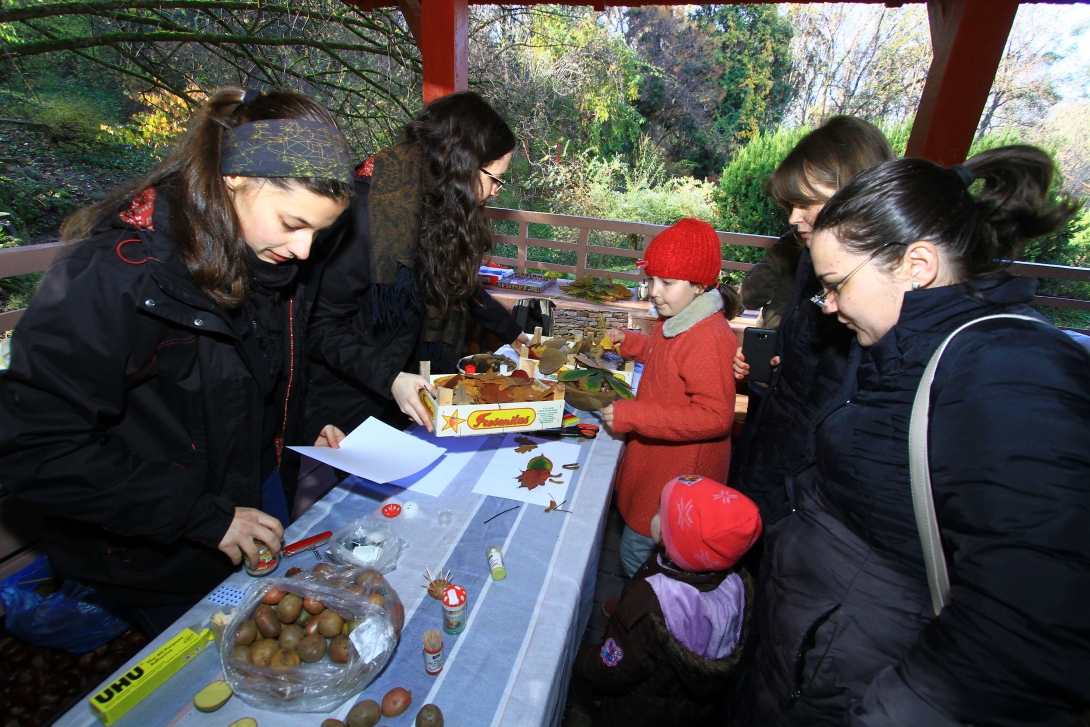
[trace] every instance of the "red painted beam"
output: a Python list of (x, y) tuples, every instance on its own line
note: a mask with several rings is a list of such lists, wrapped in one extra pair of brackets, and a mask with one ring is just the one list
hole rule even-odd
[(423, 95), (425, 104), (454, 92), (468, 89), (468, 0), (421, 0), (420, 26), (421, 36), (417, 41), (421, 50), (423, 70)]
[(923, 157), (947, 166), (964, 161), (970, 149), (1009, 36), (1019, 4), (1018, 0), (928, 0), (932, 24), (933, 58), (905, 155)]

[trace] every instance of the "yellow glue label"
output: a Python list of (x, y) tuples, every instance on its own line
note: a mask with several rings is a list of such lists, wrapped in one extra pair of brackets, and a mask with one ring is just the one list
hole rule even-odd
[(105, 725), (111, 725), (163, 683), (183, 666), (201, 653), (211, 640), (212, 632), (206, 628), (199, 634), (187, 628), (105, 687), (89, 699), (92, 710)]

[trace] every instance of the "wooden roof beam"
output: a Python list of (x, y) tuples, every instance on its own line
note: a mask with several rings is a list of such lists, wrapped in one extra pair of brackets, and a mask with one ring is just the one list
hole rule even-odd
[(946, 166), (964, 161), (970, 149), (1000, 63), (1019, 5), (1018, 0), (927, 0), (932, 35), (933, 57), (906, 151), (906, 156), (924, 157)]

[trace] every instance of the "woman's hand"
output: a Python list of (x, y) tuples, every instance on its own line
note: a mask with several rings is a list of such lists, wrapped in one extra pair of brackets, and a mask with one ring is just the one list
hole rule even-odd
[(612, 429), (614, 418), (614, 405), (611, 404), (600, 410), (605, 422), (606, 426)]
[[(735, 378), (739, 380), (743, 379), (749, 372), (750, 366), (745, 363), (745, 359), (741, 348), (739, 348), (736, 353), (733, 363), (733, 369)], [(780, 356), (774, 356), (770, 362), (771, 366), (775, 367), (779, 365), (781, 361)]]
[(419, 425), (424, 426), (430, 433), (432, 429), (429, 412), (420, 400), (418, 393), (421, 389), (425, 389), (435, 397), (436, 389), (429, 380), (419, 375), (402, 372), (395, 378), (392, 388), (392, 394), (400, 409), (404, 413)]
[(734, 375), (737, 380), (743, 379), (749, 373), (749, 365), (745, 363), (745, 359), (741, 348), (739, 347), (736, 352), (733, 362), (733, 369)]
[(346, 435), (334, 425), (330, 424), (325, 426), (321, 431), (313, 446), (322, 447), (329, 447), (335, 449), (340, 448), (339, 442), (344, 439)]
[(615, 346), (620, 346), (624, 342), (626, 334), (624, 330), (616, 328), (611, 328), (607, 330), (607, 335)]
[(258, 549), (255, 540), (265, 543), (274, 554), (279, 552), (283, 535), (282, 525), (276, 518), (257, 509), (251, 508), (236, 507), (234, 519), (218, 547), (220, 551), (226, 554), (237, 566), (245, 556), (252, 565), (259, 561)]
[(511, 345), (516, 351), (520, 350), (521, 345), (530, 345), (532, 342), (532, 337), (527, 333), (524, 332), (519, 335)]

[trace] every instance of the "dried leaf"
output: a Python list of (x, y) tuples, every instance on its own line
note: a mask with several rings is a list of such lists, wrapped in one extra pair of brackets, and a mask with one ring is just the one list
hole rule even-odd
[(567, 357), (557, 349), (544, 347), (540, 347), (539, 370), (543, 375), (552, 375), (567, 363)]
[(570, 369), (572, 370), (563, 371), (558, 374), (558, 380), (565, 382), (573, 381), (587, 377), (591, 375), (592, 371), (588, 369)]
[(552, 476), (551, 470), (553, 465), (550, 459), (543, 456), (536, 456), (527, 463), (527, 469), (518, 475), (516, 479), (520, 482), (519, 488), (524, 487), (531, 491), (537, 487), (544, 485), (546, 481)]
[(571, 463), (569, 464), (562, 465), (562, 469), (573, 470), (578, 470), (581, 466), (577, 463)]
[(603, 336), (599, 342), (598, 342), (601, 347), (606, 350), (613, 350), (613, 343), (611, 339), (608, 334)]
[(521, 454), (527, 453), (537, 448), (538, 444), (533, 440), (527, 437), (521, 436), (513, 438), (514, 440), (519, 446), (515, 448), (515, 452)]

